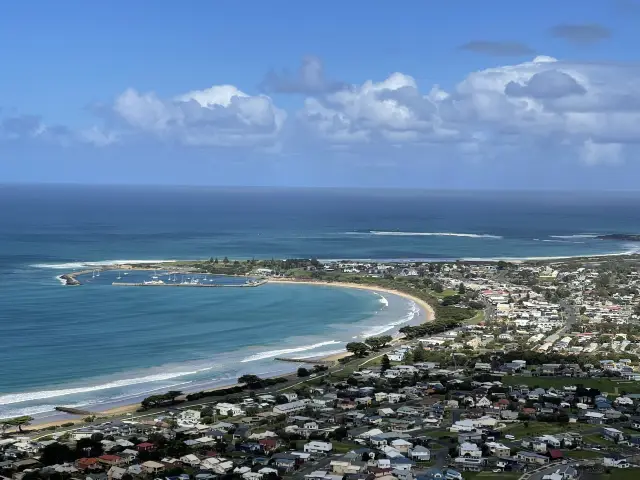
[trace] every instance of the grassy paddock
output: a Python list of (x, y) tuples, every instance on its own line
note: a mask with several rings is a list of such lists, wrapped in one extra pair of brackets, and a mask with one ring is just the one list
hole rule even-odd
[(530, 387), (535, 387), (548, 388), (552, 387), (561, 389), (564, 386), (580, 384), (589, 388), (597, 388), (602, 392), (615, 393), (617, 388), (618, 393), (624, 392), (631, 393), (640, 393), (640, 382), (633, 382), (617, 381), (605, 378), (582, 378), (560, 377), (529, 377), (516, 375), (512, 376), (504, 375), (501, 380), (505, 385), (526, 385)]

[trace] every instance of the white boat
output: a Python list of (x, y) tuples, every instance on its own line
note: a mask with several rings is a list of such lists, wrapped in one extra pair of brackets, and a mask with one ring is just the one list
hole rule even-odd
[(165, 283), (161, 280), (152, 280), (150, 281), (143, 281), (144, 285), (161, 285)]

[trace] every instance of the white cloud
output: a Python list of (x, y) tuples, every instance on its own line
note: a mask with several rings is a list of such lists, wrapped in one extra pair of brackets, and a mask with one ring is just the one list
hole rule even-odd
[(231, 85), (218, 85), (202, 90), (196, 90), (177, 96), (172, 99), (159, 99), (154, 92), (142, 94), (132, 89), (127, 90), (116, 99), (112, 110), (131, 128), (136, 131), (155, 135), (162, 139), (176, 141), (186, 145), (203, 146), (251, 146), (269, 144), (276, 140), (286, 118), (286, 113), (275, 106), (269, 97), (263, 95), (250, 96)]
[(493, 150), (508, 145), (507, 151), (513, 156), (519, 144), (523, 150), (537, 142), (550, 149), (573, 144), (575, 156), (590, 164), (620, 161), (625, 151), (624, 144), (640, 142), (640, 67), (628, 64), (584, 63), (559, 61), (553, 57), (539, 56), (532, 61), (473, 72), (448, 92), (436, 85), (426, 94), (421, 93), (415, 80), (406, 74), (396, 73), (381, 82), (367, 81), (362, 85), (321, 97), (307, 99), (298, 116), (315, 135), (329, 142), (350, 144), (382, 142), (397, 144), (434, 143), (451, 143), (452, 152), (475, 152), (488, 158), (495, 156)]

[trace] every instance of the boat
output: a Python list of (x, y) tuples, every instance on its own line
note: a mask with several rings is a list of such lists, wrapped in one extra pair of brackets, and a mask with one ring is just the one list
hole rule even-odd
[(161, 280), (152, 280), (150, 281), (144, 281), (143, 284), (146, 285), (162, 285), (165, 283)]

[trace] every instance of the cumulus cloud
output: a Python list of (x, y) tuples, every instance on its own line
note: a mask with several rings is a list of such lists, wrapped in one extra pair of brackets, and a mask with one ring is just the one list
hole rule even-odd
[(585, 88), (570, 75), (564, 72), (557, 70), (549, 70), (534, 74), (528, 81), (523, 84), (512, 81), (507, 84), (505, 88), (505, 92), (508, 96), (519, 97), (529, 97), (539, 99), (549, 99), (560, 98), (571, 95), (582, 95), (586, 93)]
[(317, 56), (307, 56), (302, 59), (301, 65), (295, 74), (286, 71), (282, 72), (270, 71), (261, 84), (262, 89), (269, 93), (281, 93), (304, 94), (322, 94), (332, 92), (346, 88), (346, 84), (338, 81), (327, 79), (325, 75), (323, 62)]
[(459, 49), (494, 56), (520, 56), (531, 55), (535, 52), (528, 46), (519, 42), (507, 41), (497, 41), (477, 40), (468, 42), (460, 46)]
[(129, 89), (121, 94), (114, 102), (113, 112), (134, 132), (154, 135), (160, 139), (176, 141), (187, 145), (204, 146), (253, 146), (273, 142), (279, 133), (286, 118), (286, 113), (275, 106), (270, 98), (263, 95), (251, 96), (230, 85), (218, 85), (202, 90), (196, 90), (168, 99), (161, 99), (154, 93), (140, 93), (133, 89)]
[(470, 74), (448, 92), (435, 85), (422, 92), (413, 77), (397, 72), (381, 82), (368, 81), (359, 86), (325, 96), (308, 98), (298, 118), (315, 136), (333, 144), (353, 145), (391, 143), (395, 144), (448, 145), (452, 151), (490, 158), (501, 149), (516, 157), (518, 147), (524, 151), (533, 144), (545, 148), (572, 148), (578, 158), (590, 164), (620, 161), (624, 157), (626, 144), (640, 143), (640, 87), (635, 80), (640, 73), (639, 67), (634, 65), (566, 62), (547, 56), (538, 56), (533, 61), (482, 70)]
[(584, 45), (596, 43), (607, 39), (611, 37), (611, 32), (608, 28), (598, 24), (562, 24), (554, 26), (550, 30), (551, 34), (556, 38), (560, 38), (575, 44)]

